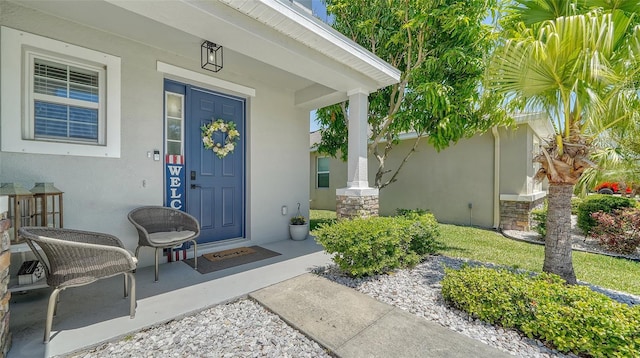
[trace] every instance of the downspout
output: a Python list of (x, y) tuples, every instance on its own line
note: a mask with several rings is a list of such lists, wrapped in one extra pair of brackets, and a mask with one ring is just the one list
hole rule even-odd
[(494, 191), (493, 214), (493, 225), (494, 229), (500, 229), (500, 137), (498, 127), (494, 126), (492, 129), (492, 133), (494, 137), (494, 186), (493, 193)]

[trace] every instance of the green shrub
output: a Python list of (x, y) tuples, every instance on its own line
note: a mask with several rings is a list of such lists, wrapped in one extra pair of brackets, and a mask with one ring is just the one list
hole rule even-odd
[(640, 210), (633, 208), (628, 208), (624, 209), (615, 209), (612, 213), (598, 212), (592, 213), (592, 217), (597, 224), (592, 228), (591, 233), (595, 239), (597, 239), (601, 245), (614, 252), (625, 254), (634, 254), (640, 245)]
[(578, 209), (580, 204), (582, 203), (583, 199), (575, 196), (571, 198), (571, 214), (574, 215), (578, 215)]
[(502, 271), (485, 268), (473, 268), (466, 267), (460, 270), (445, 269), (445, 277), (442, 281), (442, 297), (453, 306), (468, 313), (472, 316), (493, 324), (498, 324), (508, 328), (520, 327), (524, 321), (533, 318), (533, 314), (524, 296), (526, 289), (526, 281), (506, 271)]
[(548, 207), (547, 202), (545, 199), (543, 206), (535, 209), (531, 212), (532, 217), (535, 222), (534, 230), (540, 234), (544, 238), (546, 235), (546, 224)]
[(398, 216), (413, 217), (418, 217), (429, 214), (430, 213), (426, 210), (418, 208), (414, 209), (410, 209), (398, 208), (396, 210), (396, 215)]
[(431, 214), (426, 214), (415, 218), (409, 218), (404, 216), (392, 217), (376, 217), (365, 219), (342, 220), (332, 225), (322, 225), (316, 232), (316, 239), (325, 249), (329, 254), (334, 254), (333, 260), (345, 273), (356, 277), (384, 273), (399, 268), (411, 267), (418, 263), (428, 253), (435, 252), (435, 239), (438, 235), (437, 223)]
[(409, 235), (411, 238), (410, 249), (421, 257), (436, 252), (438, 247), (436, 240), (440, 237), (439, 227), (438, 223), (433, 214), (421, 209), (410, 210), (402, 209), (397, 209), (398, 216), (403, 217), (410, 220), (417, 221), (417, 224), (412, 225), (409, 229)]
[(592, 228), (596, 225), (596, 221), (591, 216), (592, 213), (600, 211), (607, 213), (611, 213), (613, 210), (628, 207), (635, 207), (635, 201), (627, 198), (609, 195), (594, 194), (587, 197), (578, 205), (577, 226), (582, 230), (585, 235), (588, 235)]
[(476, 318), (505, 327), (518, 329), (531, 338), (538, 338), (562, 352), (570, 352), (582, 356), (605, 357), (631, 357), (640, 355), (640, 306), (631, 307), (613, 300), (584, 286), (567, 286), (559, 276), (543, 274), (534, 277), (524, 274), (517, 274), (504, 270), (496, 270), (482, 267), (478, 268), (467, 267), (460, 270), (447, 269), (445, 277), (442, 282), (442, 294), (446, 301)]

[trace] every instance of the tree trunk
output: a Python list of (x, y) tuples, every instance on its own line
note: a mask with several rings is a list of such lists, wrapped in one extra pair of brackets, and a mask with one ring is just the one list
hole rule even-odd
[(545, 239), (545, 256), (544, 260), (543, 271), (559, 275), (570, 284), (576, 284), (576, 278), (572, 262), (571, 212), (571, 200), (574, 186), (570, 184), (566, 184), (550, 183), (548, 197), (548, 208), (546, 225), (547, 231)]

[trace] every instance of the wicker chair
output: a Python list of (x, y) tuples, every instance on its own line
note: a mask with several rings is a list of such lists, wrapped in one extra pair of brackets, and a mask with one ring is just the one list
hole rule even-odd
[(196, 239), (200, 234), (200, 225), (196, 218), (182, 211), (166, 207), (158, 206), (145, 206), (134, 209), (128, 214), (128, 218), (138, 231), (139, 241), (134, 255), (138, 258), (139, 250), (143, 246), (155, 248), (155, 281), (159, 280), (158, 267), (158, 250), (167, 248), (171, 249), (188, 241), (192, 242), (194, 255), (194, 268), (197, 269), (197, 244)]
[(135, 277), (133, 273), (137, 264), (137, 259), (126, 250), (120, 240), (114, 236), (106, 234), (67, 229), (40, 227), (22, 227), (19, 231), (37, 258), (44, 266), (47, 284), (54, 288), (49, 298), (44, 338), (44, 342), (48, 343), (52, 325), (52, 321), (56, 310), (60, 292), (67, 288), (86, 285), (101, 279), (124, 274), (124, 297), (130, 296), (130, 317), (135, 318)]

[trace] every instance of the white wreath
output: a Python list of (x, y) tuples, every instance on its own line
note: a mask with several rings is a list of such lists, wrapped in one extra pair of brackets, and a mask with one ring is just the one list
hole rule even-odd
[[(234, 151), (236, 145), (240, 135), (233, 121), (225, 122), (221, 119), (219, 119), (201, 127), (202, 133), (202, 139), (205, 149), (211, 149), (219, 158), (223, 158)], [(213, 134), (220, 131), (223, 135), (226, 134), (224, 143), (218, 142), (216, 143), (213, 139)]]

